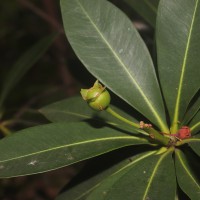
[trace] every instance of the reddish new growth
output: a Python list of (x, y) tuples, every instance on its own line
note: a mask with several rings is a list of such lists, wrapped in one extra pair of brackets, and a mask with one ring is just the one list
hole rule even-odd
[(177, 131), (179, 132), (175, 135), (180, 139), (186, 139), (191, 137), (191, 132), (189, 127), (187, 126), (183, 126)]
[(187, 126), (182, 126), (178, 131), (176, 134), (172, 134), (166, 133), (161, 132), (161, 134), (173, 136), (180, 140), (186, 139), (191, 137), (191, 131), (189, 127)]

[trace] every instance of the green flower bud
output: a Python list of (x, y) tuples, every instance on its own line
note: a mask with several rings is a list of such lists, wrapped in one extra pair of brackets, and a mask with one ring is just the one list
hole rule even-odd
[(106, 109), (109, 106), (111, 98), (109, 93), (106, 89), (106, 88), (101, 85), (97, 80), (94, 84), (90, 89), (81, 89), (81, 92), (80, 92), (84, 100), (87, 101), (88, 105), (95, 110), (101, 111)]

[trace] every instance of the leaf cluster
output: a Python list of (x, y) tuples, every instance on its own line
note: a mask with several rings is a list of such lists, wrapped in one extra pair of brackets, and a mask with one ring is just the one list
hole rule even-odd
[[(80, 97), (75, 97), (55, 103), (45, 107), (40, 110), (52, 123), (22, 130), (15, 134), (0, 141), (0, 176), (4, 178), (44, 172), (55, 169), (101, 155), (117, 149), (126, 148), (130, 146), (141, 147), (140, 151), (133, 153), (112, 166), (64, 192), (57, 199), (101, 200), (164, 199), (179, 199), (182, 192), (192, 200), (200, 200), (199, 169), (200, 143), (199, 133), (200, 129), (199, 105), (200, 49), (199, 36), (200, 26), (200, 4), (198, 0), (167, 0), (155, 1), (155, 8), (152, 15), (152, 7), (149, 1), (140, 1), (134, 9), (141, 8), (142, 2), (149, 2), (143, 5), (145, 9), (150, 8), (145, 16), (155, 28), (156, 35), (157, 65), (153, 62), (149, 52), (138, 32), (126, 15), (111, 3), (104, 0), (61, 0), (61, 9), (65, 33), (73, 49), (78, 57), (92, 75), (105, 85), (107, 89), (119, 97), (131, 107), (132, 115), (128, 114), (124, 110), (112, 105), (110, 107), (126, 119), (137, 124), (144, 119), (133, 115), (138, 111), (144, 118), (149, 120), (154, 129), (144, 130), (128, 125), (106, 112), (98, 112), (91, 110)], [(177, 135), (183, 126), (189, 126), (192, 136), (181, 140)], [(125, 1), (133, 5), (137, 1)], [(163, 141), (169, 140), (166, 146)]]

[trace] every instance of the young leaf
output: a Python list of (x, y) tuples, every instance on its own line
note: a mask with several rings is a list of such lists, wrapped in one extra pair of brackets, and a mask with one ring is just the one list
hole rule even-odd
[(51, 123), (53, 124), (44, 125), (25, 129), (15, 134), (0, 141), (0, 177), (10, 177), (29, 174), (38, 173), (59, 168), (86, 159), (126, 146), (142, 144), (148, 144), (147, 140), (125, 134), (120, 130), (108, 127), (104, 127), (97, 129), (85, 123)]
[(132, 25), (132, 23), (120, 10), (107, 1), (101, 0), (92, 1), (94, 0), (61, 0), (61, 7), (63, 20), (65, 31), (69, 41), (78, 57), (92, 74), (116, 94), (139, 111), (159, 127), (164, 132), (169, 132), (165, 121), (165, 114), (161, 94), (152, 61), (147, 48), (136, 30)]
[(199, 27), (200, 19), (200, 4), (199, 0), (176, 0), (178, 1), (170, 0), (161, 0), (159, 6), (158, 10), (157, 25), (157, 41), (158, 63), (158, 69), (160, 77), (160, 81), (172, 123), (175, 128), (171, 132), (177, 132), (177, 126), (175, 126), (179, 121), (181, 122), (184, 114), (188, 105), (192, 98), (196, 93), (199, 89), (199, 85), (200, 69), (199, 71), (200, 56), (198, 56), (200, 53), (200, 25)]
[(28, 51), (24, 53), (14, 65), (9, 72), (6, 77), (3, 85), (1, 89), (2, 90), (0, 96), (0, 109), (8, 96), (11, 91), (20, 80), (31, 67), (37, 62), (50, 46), (53, 42), (54, 41), (56, 36), (55, 34), (51, 34), (51, 35), (42, 39), (28, 50)]
[[(120, 199), (129, 200), (161, 199), (166, 200), (175, 198), (176, 190), (176, 184), (174, 167), (172, 158), (171, 154), (167, 153), (160, 155), (152, 155), (152, 152), (144, 155), (138, 158), (133, 160), (131, 163), (117, 171), (114, 174), (103, 181), (99, 185), (89, 196), (86, 200), (91, 200), (95, 199), (102, 200), (122, 200)], [(170, 185), (170, 190), (165, 189)]]
[(175, 161), (176, 171), (178, 183), (181, 189), (193, 200), (199, 200), (200, 198), (200, 186), (197, 177), (196, 178), (192, 171), (192, 170), (189, 165), (189, 164), (186, 159), (186, 158), (183, 153), (179, 150), (177, 148), (176, 153), (176, 159)]
[(140, 15), (153, 27), (155, 28), (156, 22), (157, 9), (159, 2), (159, 0), (139, 0), (141, 1), (135, 0), (123, 0), (129, 5)]

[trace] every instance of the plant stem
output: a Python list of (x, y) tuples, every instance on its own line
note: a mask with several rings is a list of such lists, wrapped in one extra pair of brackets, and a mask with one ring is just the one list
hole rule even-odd
[(174, 121), (170, 129), (171, 134), (176, 134), (178, 130), (178, 122), (176, 121)]
[(106, 111), (115, 117), (124, 122), (136, 128), (140, 128), (140, 127), (139, 123), (135, 123), (123, 117), (117, 113), (109, 107), (106, 109)]
[(150, 138), (154, 141), (156, 141), (163, 145), (168, 146), (170, 141), (170, 137), (166, 136), (164, 136), (159, 132), (153, 128), (151, 127), (149, 128), (144, 128), (143, 130), (147, 132), (148, 133), (149, 133)]
[[(156, 130), (154, 128), (150, 127), (145, 127), (141, 130), (143, 130), (149, 134), (150, 138), (152, 138), (152, 140), (158, 141), (160, 143), (166, 146), (168, 146), (170, 139), (171, 138), (167, 137), (164, 136)], [(120, 120), (134, 127), (135, 128), (140, 129), (140, 125), (139, 123), (135, 123), (123, 117), (117, 113), (109, 107), (105, 110), (109, 113)]]

